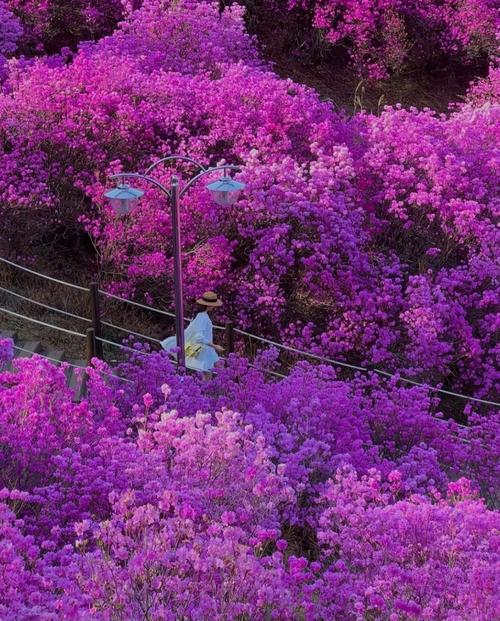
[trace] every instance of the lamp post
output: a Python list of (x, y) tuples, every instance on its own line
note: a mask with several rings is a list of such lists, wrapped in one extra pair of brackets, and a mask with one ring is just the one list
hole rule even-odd
[[(239, 171), (241, 167), (233, 165), (224, 165), (207, 168), (192, 158), (178, 155), (173, 155), (161, 159), (153, 163), (144, 173), (121, 173), (113, 175), (110, 179), (118, 181), (117, 187), (105, 193), (113, 209), (118, 216), (123, 216), (132, 212), (143, 195), (144, 191), (132, 187), (126, 184), (126, 180), (131, 179), (143, 180), (157, 188), (166, 196), (170, 206), (172, 220), (173, 240), (175, 317), (176, 343), (179, 351), (177, 360), (180, 366), (185, 366), (184, 317), (183, 297), (181, 232), (180, 219), (180, 201), (189, 188), (204, 176), (219, 172), (223, 175), (220, 179), (206, 186), (215, 202), (222, 206), (229, 206), (235, 203), (241, 191), (245, 188), (245, 184), (234, 180), (228, 175), (232, 171)], [(177, 161), (182, 161), (194, 165), (199, 171), (180, 189), (179, 177), (173, 175), (169, 189), (151, 174), (160, 165)]]

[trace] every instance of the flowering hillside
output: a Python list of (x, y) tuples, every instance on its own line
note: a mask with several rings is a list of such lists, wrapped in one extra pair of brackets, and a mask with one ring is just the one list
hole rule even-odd
[[(431, 415), (431, 404), (420, 388), (381, 387), (376, 379), (342, 382), (330, 368), (300, 366), (280, 383), (267, 383), (263, 374), (236, 357), (210, 381), (176, 374), (164, 356), (139, 354), (117, 371), (127, 374), (127, 384), (106, 376), (103, 363), (90, 376), (88, 401), (73, 405), (62, 371), (39, 358), (17, 362), (14, 371), (0, 374), (0, 551), (0, 612), (3, 620), (103, 620), (258, 619), (306, 620), (387, 618), (396, 621), (422, 619), (491, 621), (498, 613), (498, 513), (488, 509), (477, 494), (494, 488), (498, 463), (498, 415), (473, 425), (465, 435), (453, 424)], [(0, 351), (5, 364), (9, 358), (9, 342), (2, 341)]]
[[(302, 349), (367, 367), (366, 374), (339, 372), (330, 366), (289, 363), (286, 377), (275, 382), (276, 352), (259, 352), (251, 365), (242, 350), (222, 362), (210, 379), (176, 370), (166, 356), (137, 343), (133, 357), (112, 367), (94, 358), (84, 400), (75, 404), (63, 371), (38, 357), (12, 362), (13, 343), (0, 338), (0, 621), (490, 621), (500, 617), (499, 481), (500, 413), (491, 404), (498, 401), (499, 256), (498, 197), (500, 118), (498, 67), (495, 62), (496, 4), (487, 0), (404, 2), (392, 1), (286, 3), (280, 9), (299, 13), (334, 46), (344, 46), (356, 70), (378, 79), (404, 67), (489, 57), (490, 73), (477, 75), (466, 96), (445, 114), (399, 105), (349, 116), (308, 88), (278, 76), (260, 54), (258, 40), (248, 32), (242, 5), (188, 0), (145, 0), (138, 2), (0, 0), (0, 257), (35, 266), (44, 262), (58, 279), (77, 273), (83, 283), (98, 278), (101, 289), (171, 310), (173, 306), (172, 219), (163, 198), (149, 186), (135, 212), (119, 219), (104, 198), (112, 173), (145, 169), (159, 158), (176, 153), (210, 164), (237, 163), (246, 188), (234, 206), (215, 204), (201, 182), (191, 188), (181, 202), (183, 277), (187, 309), (203, 290), (213, 290), (225, 301), (217, 319)], [(473, 400), (438, 398), (425, 387), (401, 385), (399, 375), (473, 396)], [(185, 181), (193, 171), (186, 163), (154, 170), (159, 180), (168, 184), (174, 171)], [(391, 379), (371, 371), (375, 366), (397, 374)]]

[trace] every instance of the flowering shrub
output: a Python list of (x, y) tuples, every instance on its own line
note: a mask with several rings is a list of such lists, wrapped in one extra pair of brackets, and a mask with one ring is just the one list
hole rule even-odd
[[(276, 351), (260, 351), (253, 363), (232, 354), (211, 380), (176, 372), (166, 356), (136, 344), (137, 352), (112, 370), (97, 359), (88, 371), (86, 400), (75, 404), (63, 371), (37, 357), (12, 361), (12, 341), (0, 339), (0, 617), (6, 621), (46, 621), (311, 620), (492, 619), (498, 617), (498, 514), (495, 510), (499, 485), (500, 413), (472, 402), (463, 409), (466, 427), (448, 419), (428, 390), (369, 374), (345, 379), (332, 367), (298, 364), (283, 380), (270, 382), (267, 373), (276, 364)], [(118, 221), (103, 200), (108, 174), (149, 166), (151, 158), (178, 152), (207, 163), (239, 162), (247, 189), (233, 207), (213, 205), (203, 187), (194, 187), (182, 202), (185, 292), (193, 300), (203, 288), (217, 288), (224, 294), (225, 308), (240, 324), (321, 353), (400, 369), (420, 378), (488, 397), (497, 386), (495, 329), (498, 325), (496, 191), (498, 110), (495, 100), (495, 72), (472, 88), (468, 101), (447, 116), (389, 107), (378, 117), (365, 114), (349, 119), (335, 113), (310, 90), (277, 77), (261, 61), (243, 26), (243, 9), (199, 2), (146, 0), (137, 12), (125, 5), (127, 20), (109, 37), (51, 57), (9, 61), (0, 101), (0, 210), (3, 246), (14, 254), (35, 252), (39, 245), (88, 231), (99, 251), (102, 285), (122, 295), (171, 302), (171, 223), (168, 211), (149, 187), (135, 216)], [(385, 2), (373, 27), (368, 4), (332, 3), (347, 8), (341, 16), (353, 39), (360, 27), (368, 50), (381, 23), (395, 51), (410, 22)], [(52, 20), (56, 8), (87, 37), (91, 17), (98, 33), (107, 31), (118, 3), (108, 3), (102, 13), (81, 14), (83, 3), (38, 5), (41, 31), (27, 33), (54, 46), (62, 40)], [(487, 40), (491, 5), (484, 4), (474, 35), (465, 20), (449, 39), (471, 49)], [(481, 5), (470, 2), (459, 6), (441, 2), (432, 33), (439, 41), (453, 12)], [(4, 11), (8, 46), (1, 53), (9, 56), (21, 31)], [(431, 17), (438, 4), (429, 1), (418, 6)], [(158, 178), (168, 184), (172, 170), (159, 168)], [(12, 8), (29, 12), (36, 4), (22, 2)], [(354, 24), (348, 10), (364, 18)], [(176, 169), (185, 178), (188, 166)]]
[(496, 64), (492, 64), (489, 68), (488, 74), (485, 78), (477, 80), (471, 87), (467, 95), (467, 102), (475, 107), (479, 107), (485, 104), (497, 104), (500, 100), (500, 67)]
[(73, 45), (81, 40), (94, 39), (110, 33), (127, 10), (131, 10), (133, 3), (127, 0), (76, 0), (69, 2), (62, 0), (4, 0), (10, 9), (21, 21), (24, 27), (23, 46), (27, 51), (34, 52), (46, 51), (51, 52), (57, 51), (66, 45)]
[(1, 0), (0, 3), (0, 81), (4, 78), (6, 59), (13, 55), (17, 48), (17, 43), (23, 32), (22, 26), (17, 18), (9, 9), (9, 7), (5, 1)]
[(496, 3), (492, 0), (466, 0), (459, 2), (451, 0), (320, 0), (305, 2), (299, 0), (289, 0), (288, 9), (304, 9), (312, 21), (312, 25), (323, 33), (326, 40), (332, 45), (347, 45), (352, 62), (358, 70), (374, 80), (383, 79), (391, 72), (400, 70), (409, 59), (422, 64), (437, 55), (444, 55), (461, 60), (495, 52), (495, 40), (498, 16)]
[[(270, 589), (267, 562), (260, 559), (256, 551), (278, 537), (280, 530), (279, 507), (293, 500), (293, 493), (270, 460), (264, 438), (255, 434), (250, 426), (243, 427), (235, 413), (225, 411), (212, 415), (199, 413), (193, 417), (181, 418), (174, 412), (163, 411), (159, 417), (154, 414), (147, 430), (139, 436), (138, 445), (147, 453), (157, 453), (163, 464), (164, 474), (157, 486), (157, 496), (146, 505), (129, 493), (116, 500), (113, 519), (94, 532), (103, 553), (91, 556), (92, 578), (88, 586), (96, 606), (119, 610), (124, 604), (134, 617), (154, 598), (156, 615), (178, 615), (182, 609), (188, 618), (233, 618), (278, 603), (289, 604), (284, 595)], [(112, 586), (113, 575), (122, 575), (123, 581), (119, 592)], [(267, 588), (259, 587), (259, 580), (248, 582), (245, 577), (249, 574), (262, 577)], [(176, 548), (174, 557), (169, 551)], [(127, 569), (133, 565), (133, 574)]]
[[(331, 368), (300, 365), (286, 380), (268, 383), (264, 374), (236, 356), (209, 381), (190, 375), (177, 375), (165, 355), (140, 352), (113, 372), (127, 375), (127, 384), (106, 374), (110, 370), (99, 360), (89, 372), (87, 400), (75, 405), (64, 383), (64, 373), (37, 357), (14, 362), (14, 370), (0, 374), (0, 613), (5, 621), (34, 618), (49, 621), (56, 619), (219, 619), (326, 619), (379, 613), (398, 620), (421, 614), (425, 618), (495, 618), (500, 556), (495, 536), (499, 524), (498, 513), (487, 509), (475, 491), (480, 479), (470, 467), (474, 459), (474, 422), (463, 443), (455, 437), (456, 428), (433, 416), (431, 403), (421, 389), (380, 386), (377, 378), (347, 382), (339, 380)], [(498, 487), (498, 434), (480, 439), (486, 447), (481, 458), (494, 487)], [(458, 478), (467, 467), (473, 482)]]
[[(380, 475), (374, 471), (360, 481), (352, 471), (338, 472), (323, 498), (326, 508), (320, 519), (318, 538), (331, 562), (323, 577), (328, 589), (323, 590), (321, 602), (331, 614), (345, 614), (346, 606), (353, 618), (386, 618), (391, 620), (472, 618), (486, 621), (498, 615), (497, 591), (499, 586), (498, 570), (498, 543), (495, 539), (496, 517), (474, 498), (467, 481), (461, 480), (450, 485), (447, 499), (438, 496), (434, 503), (419, 496), (393, 502), (399, 491), (400, 474), (394, 471), (389, 477), (391, 491), (383, 491)], [(481, 597), (477, 598), (477, 591), (463, 586), (481, 584)]]
[[(409, 277), (400, 319), (411, 344), (412, 373), (424, 371), (431, 355), (433, 369), (455, 367), (472, 381), (471, 369), (481, 357), (481, 376), (486, 390), (495, 383), (496, 354), (495, 345), (489, 338), (489, 324), (497, 321), (491, 301), (496, 297), (494, 280), (498, 234), (494, 223), (496, 207), (492, 183), (496, 166), (493, 144), (497, 139), (499, 110), (497, 106), (479, 109), (466, 106), (446, 119), (438, 117), (430, 111), (388, 109), (378, 119), (368, 118), (368, 148), (364, 155), (369, 204), (374, 209), (377, 233), (375, 237), (377, 247), (388, 242), (414, 274)], [(476, 313), (475, 329), (466, 319)], [(473, 170), (483, 172), (478, 175), (471, 174)]]
[[(362, 473), (374, 466), (386, 475), (396, 467), (404, 476), (404, 493), (426, 493), (435, 487), (444, 488), (449, 475), (466, 475), (480, 485), (483, 494), (492, 500), (497, 495), (496, 484), (499, 472), (496, 462), (500, 449), (498, 434), (500, 420), (494, 409), (485, 415), (468, 406), (466, 410), (470, 426), (464, 429), (451, 420), (445, 420), (436, 403), (423, 388), (401, 388), (395, 380), (388, 384), (376, 376), (342, 382), (331, 367), (315, 368), (303, 363), (297, 366), (288, 378), (280, 381), (278, 391), (275, 384), (266, 381), (267, 373), (258, 369), (268, 369), (271, 362), (267, 352), (255, 360), (255, 369), (244, 359), (231, 356), (231, 363), (225, 368), (218, 369), (217, 375), (207, 387), (190, 376), (177, 376), (163, 355), (138, 353), (131, 362), (120, 366), (120, 372), (132, 382), (116, 385), (119, 409), (130, 409), (130, 403), (141, 404), (143, 393), (149, 395), (151, 409), (165, 404), (167, 408), (174, 408), (184, 416), (193, 416), (199, 411), (210, 411), (231, 408), (244, 414), (246, 422), (268, 439), (273, 451), (272, 458), (285, 466), (285, 474), (300, 492), (309, 513), (312, 506), (306, 499), (319, 493), (330, 474), (347, 461)], [(134, 416), (141, 418), (143, 409), (140, 405), (134, 405)], [(167, 395), (160, 388), (165, 380), (168, 384)]]

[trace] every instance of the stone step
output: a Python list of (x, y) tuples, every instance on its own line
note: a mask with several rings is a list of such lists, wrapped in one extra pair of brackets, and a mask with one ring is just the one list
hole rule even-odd
[(17, 333), (16, 331), (8, 330), (0, 330), (0, 337), (13, 340), (15, 342), (17, 338)]
[(58, 350), (48, 349), (47, 351), (42, 354), (47, 357), (48, 360), (54, 364), (59, 364), (64, 361), (65, 357), (64, 351), (62, 350)]
[(30, 357), (34, 354), (40, 352), (42, 348), (40, 341), (19, 341), (15, 343), (15, 358), (23, 358)]
[[(17, 340), (18, 336), (17, 331), (0, 329), (0, 337), (12, 339), (14, 343), (14, 358), (28, 358), (35, 354), (39, 354), (47, 358), (53, 364), (59, 365), (65, 361), (65, 354), (63, 350), (54, 349), (49, 347), (43, 347), (39, 341), (23, 340)], [(77, 360), (68, 360), (69, 364), (75, 366), (68, 366), (65, 372), (68, 386), (73, 393), (73, 400), (78, 403), (84, 396), (86, 388), (86, 379), (85, 374), (78, 369), (85, 369), (87, 362), (81, 358)], [(8, 370), (12, 370), (12, 365), (9, 365)]]
[(85, 374), (78, 369), (84, 369), (86, 366), (86, 360), (72, 360), (69, 362), (73, 365), (76, 365), (77, 369), (73, 366), (68, 368), (67, 375), (69, 388), (71, 389), (74, 395), (73, 399), (76, 403), (81, 400), (85, 389)]

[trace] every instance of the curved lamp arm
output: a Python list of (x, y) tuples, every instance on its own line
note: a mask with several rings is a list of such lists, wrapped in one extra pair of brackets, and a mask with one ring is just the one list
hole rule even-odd
[(202, 170), (206, 170), (206, 167), (201, 164), (192, 158), (187, 156), (175, 155), (170, 155), (172, 156), (165, 157), (155, 162), (147, 169), (145, 174), (147, 175), (151, 172), (157, 167), (162, 164), (171, 161), (183, 161), (188, 162), (194, 164), (198, 168)]
[[(237, 165), (223, 165), (206, 169), (199, 164), (189, 158), (183, 158), (194, 163), (198, 166), (202, 168), (202, 171), (189, 180), (179, 193), (179, 199), (183, 196), (192, 185), (205, 175), (219, 171), (223, 171), (230, 170), (236, 172), (240, 171), (241, 167)], [(171, 191), (164, 185), (156, 179), (148, 174), (134, 173), (118, 173), (109, 177), (113, 180), (126, 179), (140, 179), (148, 182), (161, 190), (165, 194), (171, 198)], [(153, 167), (158, 165), (162, 162), (172, 159), (178, 159), (184, 156), (173, 156), (170, 158), (166, 158), (155, 163)], [(178, 177), (173, 175), (172, 182), (178, 183)], [(150, 171), (152, 167), (147, 170)]]

